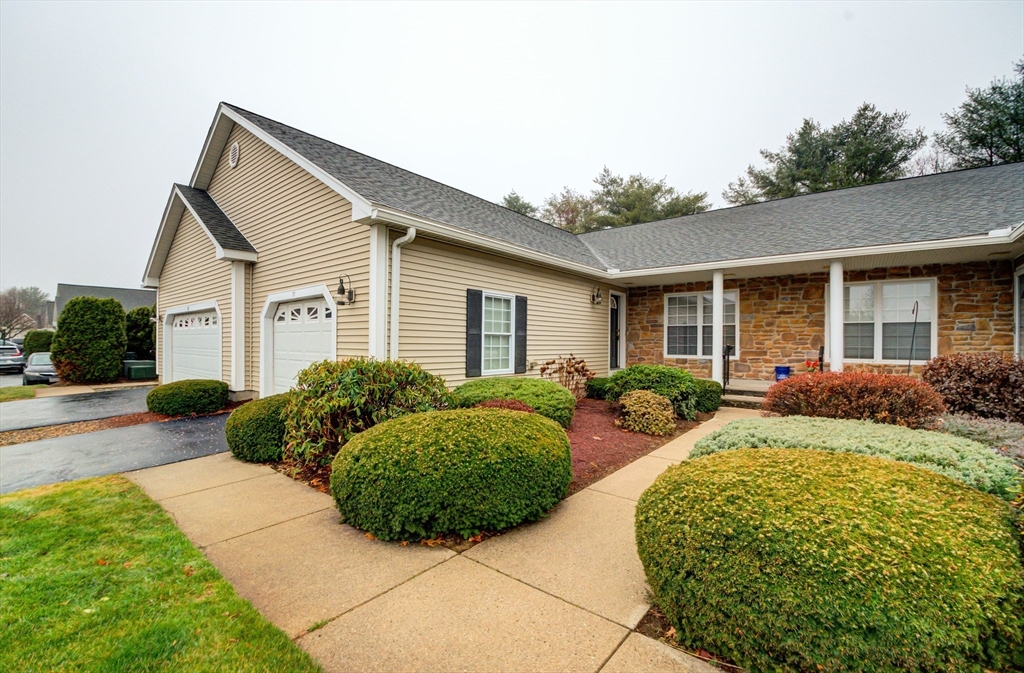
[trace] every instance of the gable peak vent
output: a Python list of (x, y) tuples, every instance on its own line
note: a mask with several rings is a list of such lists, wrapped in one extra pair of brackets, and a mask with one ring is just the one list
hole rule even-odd
[(230, 146), (229, 152), (229, 166), (234, 169), (238, 163), (240, 155), (240, 150), (237, 141)]

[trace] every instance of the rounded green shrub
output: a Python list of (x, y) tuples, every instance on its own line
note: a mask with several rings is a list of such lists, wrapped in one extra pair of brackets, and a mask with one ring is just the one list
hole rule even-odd
[(327, 465), (340, 447), (354, 435), (384, 421), (407, 414), (447, 408), (450, 404), (451, 396), (442, 377), (431, 374), (414, 363), (370, 358), (353, 358), (340, 361), (319, 361), (299, 372), (296, 386), (291, 391), (286, 409), (285, 452), (300, 464)]
[(267, 462), (280, 460), (284, 444), (285, 420), (284, 412), (288, 399), (288, 393), (283, 393), (249, 402), (234, 410), (227, 420), (225, 428), (227, 444), (235, 457), (250, 462)]
[(486, 530), (499, 530), (540, 518), (564, 497), (572, 477), (571, 455), (567, 435), (559, 425), (541, 415), (494, 409), (458, 409), (409, 415), (382, 423), (353, 437), (338, 453), (332, 464), (331, 491), (344, 521), (383, 540), (428, 538), (452, 532), (468, 537)]
[(157, 386), (148, 393), (146, 400), (149, 411), (171, 416), (192, 415), (218, 412), (228, 404), (228, 385), (220, 381), (203, 379), (190, 379)]
[(716, 381), (707, 379), (694, 379), (695, 388), (694, 399), (695, 410), (699, 413), (711, 413), (715, 412), (720, 408), (723, 391), (722, 385)]
[(646, 390), (636, 390), (625, 394), (620, 398), (621, 410), (621, 417), (615, 421), (616, 425), (630, 431), (660, 436), (670, 434), (675, 430), (675, 416), (671, 402), (665, 397)]
[(954, 671), (1009, 670), (1024, 665), (1024, 567), (1009, 504), (932, 472), (878, 458), (804, 450), (768, 449), (731, 451), (670, 466), (640, 498), (636, 512), (637, 549), (656, 603), (663, 609), (681, 644), (727, 657), (749, 671)]
[(604, 377), (596, 377), (587, 382), (586, 387), (587, 398), (602, 400), (607, 399), (609, 393), (608, 388), (610, 382), (610, 378)]
[(23, 353), (26, 358), (32, 354), (38, 352), (50, 352), (54, 332), (49, 330), (31, 330), (25, 335), (23, 346)]
[(1021, 476), (1010, 459), (999, 455), (980, 443), (942, 433), (861, 421), (793, 416), (795, 417), (741, 419), (730, 423), (696, 442), (689, 456), (695, 458), (720, 452), (744, 448), (780, 448), (811, 449), (876, 456), (910, 464), (939, 473), (982, 491), (1010, 500), (1019, 492)]
[(58, 326), (51, 343), (51, 359), (60, 378), (65, 382), (76, 383), (110, 382), (115, 380), (121, 375), (121, 362), (126, 346), (126, 315), (118, 300), (83, 296), (70, 299), (61, 311), (58, 321)]
[(566, 388), (554, 382), (541, 379), (522, 377), (496, 377), (476, 379), (465, 383), (453, 389), (454, 404), (458, 407), (468, 408), (487, 400), (498, 399), (515, 399), (534, 409), (537, 413), (558, 423), (564, 428), (570, 427), (575, 411), (576, 399)]
[(696, 390), (695, 379), (691, 373), (679, 368), (662, 365), (632, 365), (612, 375), (608, 388), (608, 398), (616, 400), (626, 393), (636, 390), (648, 390), (669, 399), (678, 417), (685, 420), (694, 420), (696, 416), (695, 398)]
[(155, 323), (151, 320), (155, 315), (155, 307), (141, 306), (131, 310), (126, 315), (126, 329), (127, 343), (126, 350), (135, 354), (137, 360), (152, 360), (155, 356)]

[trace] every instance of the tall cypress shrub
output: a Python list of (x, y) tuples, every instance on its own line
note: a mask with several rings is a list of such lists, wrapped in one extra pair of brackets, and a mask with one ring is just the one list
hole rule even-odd
[(150, 360), (154, 358), (155, 348), (155, 325), (151, 320), (155, 313), (155, 307), (144, 306), (134, 308), (126, 314), (127, 350), (136, 354), (137, 359)]
[(58, 327), (51, 345), (51, 359), (61, 380), (74, 383), (109, 382), (117, 379), (121, 371), (121, 362), (127, 345), (126, 326), (126, 314), (118, 300), (92, 297), (77, 297), (68, 301), (59, 317)]

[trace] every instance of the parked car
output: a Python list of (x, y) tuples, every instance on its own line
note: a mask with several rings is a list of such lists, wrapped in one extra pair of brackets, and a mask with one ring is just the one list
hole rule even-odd
[(38, 352), (30, 355), (27, 362), (24, 367), (22, 379), (23, 385), (37, 384), (42, 383), (47, 384), (56, 383), (58, 379), (54, 366), (51, 361), (49, 352)]
[(0, 347), (0, 372), (11, 372), (20, 373), (24, 366), (25, 361), (21, 350), (10, 341), (5, 341)]

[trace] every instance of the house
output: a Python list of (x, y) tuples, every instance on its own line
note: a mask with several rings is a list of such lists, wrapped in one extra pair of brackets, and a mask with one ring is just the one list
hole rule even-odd
[(538, 375), (538, 362), (572, 352), (600, 375), (632, 363), (663, 363), (687, 368), (702, 377), (768, 380), (780, 364), (800, 370), (823, 349), (827, 368), (916, 372), (932, 355), (960, 351), (1021, 352), (1024, 254), (1024, 163), (932, 175), (715, 211), (577, 236), (442, 184), (226, 103), (218, 108), (191, 180), (172, 187), (146, 268), (144, 286), (157, 289), (158, 357), (161, 379), (219, 378), (240, 398), (287, 391), (299, 370), (315, 360), (359, 356), (411, 359), (455, 385), (473, 376)]
[(59, 322), (59, 316), (67, 302), (74, 297), (89, 296), (103, 299), (112, 298), (119, 301), (126, 312), (141, 306), (154, 306), (157, 298), (157, 291), (150, 289), (116, 288), (112, 287), (81, 285), (59, 283), (52, 306), (47, 302), (47, 317), (51, 326)]

